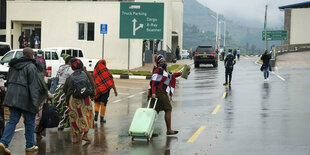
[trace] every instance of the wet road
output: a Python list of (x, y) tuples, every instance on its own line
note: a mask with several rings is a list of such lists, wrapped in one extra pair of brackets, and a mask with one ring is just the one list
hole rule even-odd
[[(212, 154), (216, 155), (227, 154), (282, 154), (310, 154), (310, 125), (309, 121), (310, 117), (310, 88), (310, 67), (279, 68), (275, 74), (271, 74), (269, 83), (263, 83), (263, 73), (259, 71), (260, 66), (254, 63), (257, 58), (242, 58), (234, 67), (232, 87), (228, 88), (223, 87), (224, 77), (224, 70), (223, 63), (219, 61), (219, 67), (215, 69), (207, 65), (197, 69), (193, 69), (188, 80), (179, 79), (174, 97), (172, 117), (172, 128), (181, 132), (176, 136), (165, 136), (166, 129), (163, 118), (164, 112), (160, 113), (156, 122), (154, 132), (159, 135), (152, 138), (151, 142), (139, 141), (132, 142), (127, 133), (134, 113), (137, 108), (146, 106), (146, 90), (149, 80), (117, 80), (117, 84), (120, 95), (119, 97), (111, 97), (107, 109), (107, 123), (103, 125), (99, 123), (88, 133), (93, 142), (89, 144), (84, 143), (76, 144), (71, 143), (69, 129), (59, 132), (55, 129), (49, 129), (45, 138), (38, 142), (40, 149), (39, 154), (131, 154), (135, 155), (158, 154)], [(25, 154), (23, 147), (25, 143), (23, 136), (24, 130), (16, 132), (10, 147), (13, 154)]]

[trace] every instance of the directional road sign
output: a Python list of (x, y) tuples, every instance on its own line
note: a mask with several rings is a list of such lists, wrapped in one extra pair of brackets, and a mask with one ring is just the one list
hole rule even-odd
[[(267, 41), (276, 40), (287, 40), (287, 31), (283, 30), (276, 30), (274, 31), (267, 31)], [(265, 40), (265, 31), (262, 31), (262, 40)]]
[(120, 38), (135, 39), (163, 39), (164, 23), (164, 3), (157, 3), (125, 2), (121, 2), (120, 13)]

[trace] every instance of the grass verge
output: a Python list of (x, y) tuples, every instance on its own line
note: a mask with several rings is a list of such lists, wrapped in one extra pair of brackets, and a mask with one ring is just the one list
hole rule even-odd
[[(152, 72), (150, 71), (129, 71), (129, 75), (147, 76), (151, 76), (152, 74)], [(175, 64), (171, 66), (168, 66), (167, 69), (168, 71), (173, 73), (178, 71), (184, 67), (186, 65), (181, 65)], [(119, 75), (124, 74), (128, 74), (128, 71), (126, 70), (111, 70), (109, 71), (113, 74)]]

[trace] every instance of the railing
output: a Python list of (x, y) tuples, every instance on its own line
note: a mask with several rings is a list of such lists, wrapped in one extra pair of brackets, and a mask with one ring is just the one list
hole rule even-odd
[(277, 55), (279, 55), (290, 52), (295, 52), (306, 51), (310, 51), (310, 43), (306, 44), (291, 44), (287, 45), (277, 46), (273, 48), (273, 58), (276, 58)]
[(167, 53), (173, 53), (171, 48), (167, 45), (166, 44), (167, 49)]

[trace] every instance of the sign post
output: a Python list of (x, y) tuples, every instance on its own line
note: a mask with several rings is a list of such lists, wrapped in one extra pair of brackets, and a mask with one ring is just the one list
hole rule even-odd
[(120, 11), (120, 39), (128, 39), (128, 74), (130, 67), (130, 39), (163, 39), (164, 23), (164, 3), (155, 3), (135, 2), (121, 2)]
[(102, 45), (102, 59), (104, 59), (104, 34), (107, 34), (107, 24), (100, 24), (100, 34), (103, 34)]

